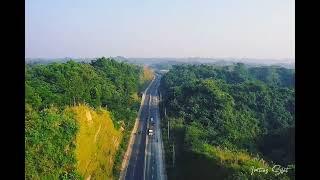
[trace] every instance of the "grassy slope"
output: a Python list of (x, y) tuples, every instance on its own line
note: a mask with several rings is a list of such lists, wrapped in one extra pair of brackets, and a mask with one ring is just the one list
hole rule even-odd
[(143, 91), (148, 85), (150, 83), (154, 76), (154, 71), (150, 68), (146, 66), (143, 67), (143, 72), (140, 77), (140, 85), (141, 83), (139, 90), (139, 91)]
[[(273, 164), (268, 164), (261, 158), (255, 155), (242, 150), (232, 150), (221, 148), (217, 146), (213, 146), (206, 143), (200, 143), (192, 144), (192, 148), (186, 148), (186, 142), (200, 142), (191, 139), (196, 138), (191, 136), (189, 141), (185, 139), (186, 127), (181, 119), (170, 118), (170, 129), (171, 137), (174, 138), (175, 146), (175, 165), (173, 168), (172, 155), (173, 157), (172, 148), (172, 140), (169, 142), (166, 135), (167, 131), (167, 123), (168, 117), (162, 123), (162, 128), (164, 135), (163, 137), (166, 156), (166, 166), (168, 174), (168, 179), (183, 179), (187, 180), (198, 179), (255, 179), (253, 180), (272, 179), (279, 180), (294, 179), (294, 170), (289, 170), (289, 174), (285, 173), (277, 176), (276, 172), (272, 172)], [(268, 170), (267, 174), (260, 172), (251, 173), (253, 166), (255, 169), (259, 168)]]
[[(26, 170), (26, 179), (79, 179), (91, 177), (91, 179), (116, 179), (119, 173), (119, 169), (123, 155), (127, 146), (128, 138), (132, 127), (125, 127), (125, 130), (121, 132), (122, 128), (115, 128), (115, 126), (119, 127), (120, 125), (112, 123), (111, 114), (107, 111), (99, 108), (93, 109), (85, 105), (64, 108), (60, 110), (56, 107), (51, 107), (40, 112), (34, 110), (27, 104), (26, 111)], [(144, 89), (153, 78), (153, 72), (150, 68), (144, 67), (139, 84), (140, 89)], [(142, 100), (135, 94), (132, 95), (134, 102)], [(81, 174), (82, 178), (77, 175)]]
[(84, 105), (80, 105), (67, 109), (75, 113), (75, 117), (79, 125), (79, 130), (76, 137), (76, 148), (77, 168), (79, 172), (85, 179), (90, 176), (92, 180), (93, 179), (112, 179), (112, 170), (114, 162), (114, 157), (122, 139), (122, 134), (121, 130), (116, 130), (113, 125), (112, 120), (108, 111), (102, 109), (94, 110)]
[(150, 68), (146, 66), (143, 67), (143, 72), (142, 81), (148, 81), (152, 80), (152, 79), (154, 76), (154, 71)]

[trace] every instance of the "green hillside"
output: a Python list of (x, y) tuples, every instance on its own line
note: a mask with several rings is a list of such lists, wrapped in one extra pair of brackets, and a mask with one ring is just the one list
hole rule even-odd
[[(277, 67), (257, 67), (249, 68), (240, 63), (235, 65), (221, 67), (206, 65), (186, 65), (174, 66), (162, 79), (160, 88), (162, 99), (161, 105), (162, 125), (163, 133), (167, 134), (169, 123), (170, 131), (170, 137), (164, 136), (164, 141), (166, 154), (167, 170), (169, 179), (289, 179), (294, 179), (294, 168), (278, 175), (271, 170), (276, 164), (284, 168), (289, 167), (294, 167), (295, 161), (294, 141), (295, 119), (295, 109), (294, 70)], [(261, 172), (251, 174), (252, 169), (258, 169), (270, 172), (265, 174)]]
[(139, 91), (146, 83), (151, 81), (152, 77), (144, 77), (145, 71), (143, 67), (119, 62), (112, 59), (100, 58), (88, 63), (77, 63), (71, 60), (65, 63), (35, 64), (26, 64), (25, 71), (25, 86), (26, 90), (25, 99), (25, 162), (25, 179), (82, 179), (90, 176), (92, 179), (117, 178), (122, 157), (140, 104)]

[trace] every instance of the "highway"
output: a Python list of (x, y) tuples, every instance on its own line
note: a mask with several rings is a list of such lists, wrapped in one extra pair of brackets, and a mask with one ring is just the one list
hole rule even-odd
[[(128, 164), (123, 173), (124, 175), (119, 177), (120, 179), (131, 180), (165, 180), (166, 178), (164, 158), (163, 147), (161, 132), (160, 128), (159, 103), (158, 89), (161, 76), (156, 74), (155, 78), (148, 88), (145, 93), (144, 101), (141, 105), (140, 110), (141, 111), (140, 116), (138, 120), (138, 126), (136, 131), (133, 135), (135, 136), (133, 141), (133, 145), (128, 148), (132, 148), (129, 156), (129, 160)], [(149, 136), (147, 132), (148, 129), (151, 125), (150, 118), (153, 117), (154, 121), (153, 129), (155, 134), (153, 136)]]

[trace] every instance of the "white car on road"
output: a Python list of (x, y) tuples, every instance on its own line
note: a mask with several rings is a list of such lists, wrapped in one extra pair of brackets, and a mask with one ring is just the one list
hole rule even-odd
[(148, 135), (151, 136), (153, 135), (153, 130), (151, 129), (148, 130)]

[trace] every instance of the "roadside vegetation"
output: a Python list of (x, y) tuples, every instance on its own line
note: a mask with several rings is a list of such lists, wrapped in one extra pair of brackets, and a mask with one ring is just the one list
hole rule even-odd
[(143, 72), (140, 77), (140, 84), (143, 84), (140, 87), (140, 91), (141, 91), (145, 90), (153, 78), (154, 76), (154, 71), (148, 67), (147, 66), (143, 66)]
[(67, 109), (75, 114), (75, 119), (79, 125), (79, 129), (76, 136), (76, 147), (75, 151), (77, 162), (77, 169), (82, 177), (94, 179), (113, 179), (113, 167), (115, 155), (119, 147), (119, 145), (122, 140), (122, 132), (123, 128), (115, 129), (110, 113), (106, 109), (100, 108), (95, 110), (85, 105), (80, 105), (78, 106), (74, 106)]
[[(295, 118), (295, 109), (294, 70), (274, 66), (262, 67), (248, 67), (243, 64), (239, 63), (235, 65), (219, 67), (210, 65), (175, 65), (169, 72), (165, 74), (161, 81), (160, 90), (162, 99), (161, 104), (162, 127), (166, 156), (166, 165), (169, 179), (294, 179), (295, 152), (294, 148)], [(273, 169), (274, 165), (280, 165), (285, 168), (289, 167), (288, 172), (284, 172), (278, 175)], [(252, 169), (259, 169), (264, 172), (252, 172)], [(170, 129), (168, 137), (168, 126)]]
[(93, 179), (117, 178), (119, 175), (120, 165), (127, 143), (130, 132), (133, 127), (141, 99), (138, 95), (143, 86), (152, 79), (148, 68), (119, 62), (112, 59), (99, 58), (89, 63), (78, 63), (71, 60), (65, 63), (35, 64), (25, 64), (25, 86), (26, 90), (25, 99), (25, 163), (25, 179), (81, 179), (89, 177)]

